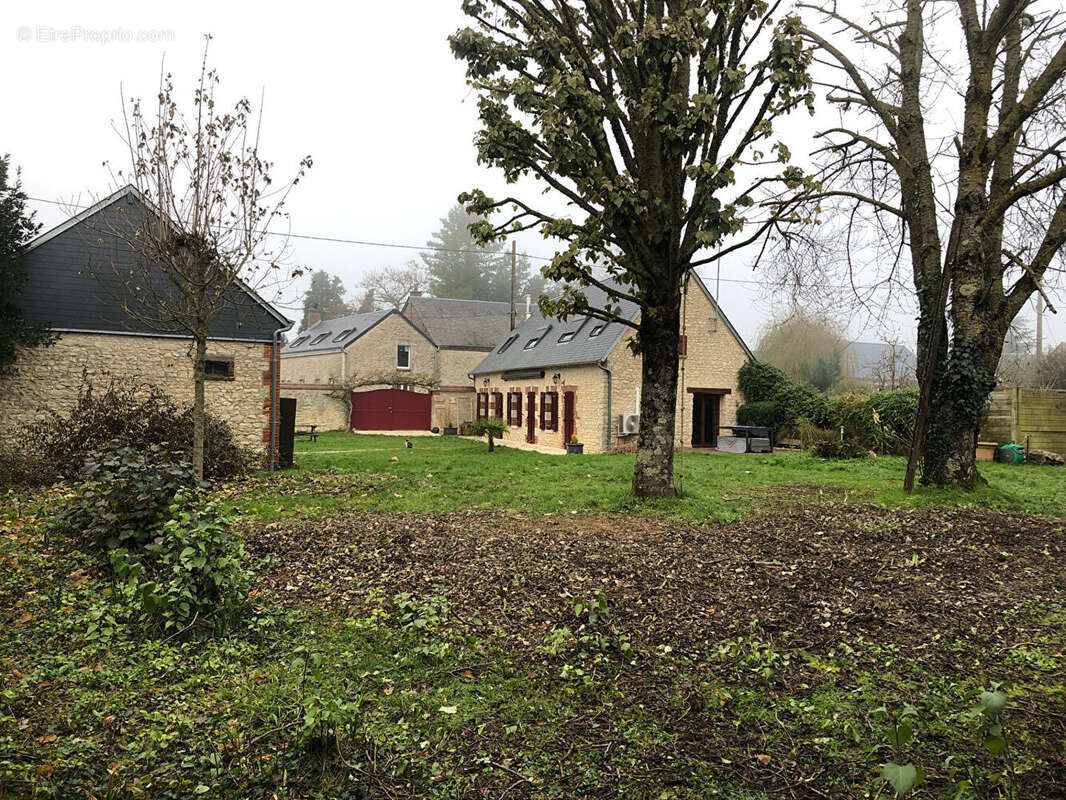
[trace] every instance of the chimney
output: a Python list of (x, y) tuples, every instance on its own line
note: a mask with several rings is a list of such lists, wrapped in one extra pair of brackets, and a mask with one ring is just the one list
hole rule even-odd
[(422, 296), (422, 292), (416, 283), (413, 288), (410, 290), (409, 295), (411, 297), (418, 297)]
[(529, 319), (531, 316), (531, 295), (527, 294), (525, 298), (525, 303), (526, 307), (525, 314), (525, 319)]
[(322, 319), (322, 314), (320, 309), (316, 306), (313, 306), (307, 310), (307, 330), (319, 323)]

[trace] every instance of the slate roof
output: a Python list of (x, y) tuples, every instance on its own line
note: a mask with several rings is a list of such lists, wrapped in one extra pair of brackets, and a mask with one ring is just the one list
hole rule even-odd
[[(535, 310), (530, 317), (517, 326), (514, 332), (500, 339), (492, 352), (473, 370), (473, 374), (517, 371), (562, 366), (597, 363), (603, 361), (629, 328), (621, 322), (606, 322), (587, 316), (571, 317), (565, 322), (556, 317), (544, 317)], [(585, 292), (591, 307), (603, 307), (607, 293), (596, 287), (586, 287)], [(639, 313), (639, 306), (629, 301), (620, 301), (621, 316), (629, 320), (635, 320)], [(530, 342), (535, 338), (540, 340), (530, 347)]]
[[(47, 325), (58, 332), (86, 332), (188, 338), (181, 331), (161, 332), (129, 315), (121, 306), (127, 287), (119, 275), (140, 269), (143, 260), (117, 233), (133, 219), (139, 219), (149, 207), (135, 187), (127, 186), (39, 236), (28, 244), (24, 260), (28, 280), (16, 298), (27, 323)], [(211, 339), (271, 342), (275, 331), (287, 329), (292, 323), (250, 289), (237, 287), (208, 324)], [(161, 277), (161, 287), (166, 287), (166, 279)]]
[(338, 352), (356, 340), (388, 316), (397, 313), (394, 308), (357, 314), (321, 321), (310, 327), (282, 349), (281, 356)]
[(506, 302), (467, 300), (421, 296), (410, 296), (400, 311), (411, 323), (429, 337), (438, 347), (489, 350), (496, 346), (510, 329), (510, 304)]
[[(845, 349), (844, 354), (845, 361), (850, 361), (855, 370), (855, 377), (861, 380), (874, 380), (882, 365), (887, 364), (892, 357), (892, 345), (884, 342), (861, 342), (855, 341), (848, 344)], [(912, 351), (904, 345), (896, 345), (895, 358), (903, 371), (912, 371), (916, 369), (916, 359)]]
[[(607, 358), (629, 328), (621, 322), (606, 323), (593, 317), (571, 317), (565, 322), (555, 317), (545, 318), (536, 310), (532, 316), (521, 323), (512, 334), (501, 339), (497, 346), (473, 371), (474, 375), (498, 372), (511, 372), (598, 363)], [(691, 272), (696, 289), (703, 292), (717, 309), (719, 317), (736, 339), (750, 359), (755, 360), (753, 353), (717, 304), (704, 283), (696, 273)], [(582, 290), (586, 294), (590, 307), (603, 307), (606, 300), (606, 293), (597, 287), (587, 287)], [(620, 316), (633, 322), (639, 315), (639, 306), (629, 301), (611, 301), (620, 305)], [(531, 346), (533, 338), (540, 339)]]

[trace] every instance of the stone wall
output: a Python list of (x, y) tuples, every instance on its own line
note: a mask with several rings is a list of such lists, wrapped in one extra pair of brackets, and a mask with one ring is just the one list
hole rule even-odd
[[(31, 421), (47, 408), (64, 414), (73, 406), (82, 383), (83, 372), (95, 386), (113, 377), (154, 384), (164, 391), (180, 406), (191, 405), (193, 396), (193, 368), (188, 340), (157, 337), (99, 334), (65, 333), (53, 347), (31, 349), (20, 352), (16, 374), (0, 378), (0, 437), (10, 438), (20, 424)], [(212, 341), (208, 345), (208, 356), (233, 358), (235, 377), (231, 380), (208, 380), (205, 385), (207, 411), (228, 421), (242, 445), (264, 453), (269, 437), (271, 344)]]
[(343, 352), (339, 352), (293, 356), (281, 355), (281, 381), (288, 384), (293, 383), (318, 384), (327, 385), (334, 381), (343, 379), (345, 358)]
[[(438, 372), (437, 348), (405, 318), (398, 314), (388, 316), (348, 346), (345, 352), (347, 358), (345, 374), (350, 377), (368, 376), (398, 372), (424, 376), (435, 376)], [(397, 370), (397, 347), (402, 344), (410, 348), (410, 367), (406, 370)]]
[(439, 383), (442, 388), (456, 388), (461, 387), (469, 389), (473, 387), (473, 383), (469, 377), (470, 374), (484, 359), (488, 351), (476, 350), (468, 350), (449, 348), (442, 348), (439, 352)]
[(280, 394), (281, 398), (293, 398), (297, 400), (296, 413), (296, 423), (298, 427), (313, 424), (317, 425), (319, 431), (349, 430), (350, 421), (348, 405), (341, 399), (330, 395), (334, 387), (321, 385), (282, 384)]
[[(574, 393), (574, 431), (589, 453), (605, 452), (606, 446), (606, 373), (594, 365), (559, 367), (560, 381), (557, 385), (552, 378), (555, 372), (546, 369), (544, 378), (505, 381), (500, 373), (476, 376), (477, 393), (490, 392), (498, 391), (503, 393), (501, 408), (490, 406), (490, 416), (499, 416), (507, 420), (507, 393), (520, 390), (522, 398), (522, 425), (509, 426), (501, 440), (503, 444), (527, 443), (528, 392), (535, 393), (533, 409), (535, 422), (533, 443), (537, 449), (546, 452), (561, 452), (565, 450), (564, 417), (565, 393)], [(540, 422), (541, 392), (558, 392), (557, 430), (552, 430), (546, 425), (542, 428)], [(487, 377), (489, 381), (488, 387), (483, 383)]]

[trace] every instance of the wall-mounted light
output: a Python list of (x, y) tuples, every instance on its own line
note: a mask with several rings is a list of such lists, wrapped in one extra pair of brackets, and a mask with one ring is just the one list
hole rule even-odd
[(552, 375), (552, 380), (555, 385), (559, 384), (561, 380), (561, 375), (560, 373), (556, 373)]
[(490, 384), (490, 380), (487, 376), (483, 381), (483, 385), (486, 386), (487, 386)]

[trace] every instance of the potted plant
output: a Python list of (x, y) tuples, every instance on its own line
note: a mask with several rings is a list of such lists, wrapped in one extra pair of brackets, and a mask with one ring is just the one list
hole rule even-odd
[(458, 428), (454, 426), (453, 421), (449, 419), (446, 423), (443, 429), (443, 436), (458, 436)]
[(464, 436), (468, 436), (473, 435), (473, 424), (468, 421), (461, 424), (460, 429), (460, 435)]
[(494, 453), (494, 439), (502, 436), (506, 429), (506, 424), (502, 418), (494, 417), (480, 419), (473, 425), (473, 434), (477, 436), (485, 435), (488, 439), (488, 453)]
[(567, 443), (566, 448), (567, 454), (583, 454), (583, 443), (579, 443), (576, 432), (571, 437), (570, 442)]

